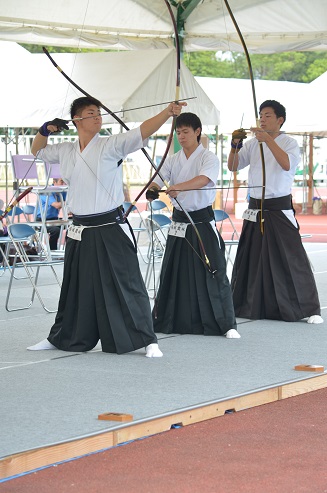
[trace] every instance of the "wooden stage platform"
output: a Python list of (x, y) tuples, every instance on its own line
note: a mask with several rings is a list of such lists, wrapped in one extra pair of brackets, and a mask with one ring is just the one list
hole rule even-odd
[[(102, 353), (99, 346), (89, 353), (65, 353), (56, 350), (32, 352), (25, 349), (47, 336), (54, 317), (43, 310), (37, 300), (30, 309), (11, 313), (5, 312), (4, 303), (8, 280), (8, 272), (0, 278), (0, 294), (2, 301), (0, 316), (0, 377), (1, 381), (0, 442), (0, 479), (4, 480), (45, 466), (78, 457), (138, 438), (160, 433), (176, 425), (187, 425), (220, 416), (226, 413), (274, 402), (300, 394), (327, 387), (327, 371), (319, 372), (297, 371), (293, 368), (298, 364), (321, 365), (327, 370), (327, 245), (323, 243), (306, 243), (306, 249), (313, 265), (322, 308), (323, 324), (311, 325), (303, 321), (292, 323), (265, 320), (259, 321), (237, 320), (241, 339), (229, 340), (223, 337), (211, 337), (184, 335), (160, 336), (160, 346), (165, 356), (160, 359), (145, 359), (143, 350), (121, 356)], [(56, 289), (45, 277), (42, 281), (48, 302), (59, 299)], [(22, 286), (16, 296), (17, 302), (26, 295), (27, 285), (22, 281)], [(99, 420), (98, 415), (112, 412), (115, 420)], [(118, 421), (126, 415), (132, 415), (132, 421)]]

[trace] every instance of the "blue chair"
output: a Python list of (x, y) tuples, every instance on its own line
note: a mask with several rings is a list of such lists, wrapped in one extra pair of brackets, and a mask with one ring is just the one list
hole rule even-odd
[[(151, 276), (154, 271), (154, 262), (160, 262), (161, 264), (163, 258), (167, 239), (168, 231), (171, 224), (171, 219), (164, 214), (159, 213), (150, 215), (145, 219), (145, 223), (147, 228), (149, 239), (149, 244), (147, 256), (149, 260), (148, 261), (148, 266), (145, 278), (145, 284), (147, 289), (149, 289), (150, 282), (151, 280)], [(157, 284), (159, 281), (159, 275), (158, 277)]]
[(220, 221), (221, 225), (219, 229), (220, 234), (222, 234), (222, 227), (223, 221), (228, 220), (232, 227), (232, 231), (231, 238), (229, 239), (224, 239), (225, 244), (228, 249), (226, 247), (226, 257), (228, 262), (229, 260), (233, 266), (233, 262), (231, 256), (231, 250), (233, 246), (237, 246), (239, 241), (239, 235), (235, 227), (235, 226), (230, 217), (224, 210), (216, 209), (214, 209), (214, 214), (216, 223)]
[[(131, 213), (135, 213), (134, 217), (130, 216), (129, 216), (131, 220), (130, 223), (132, 228), (135, 235), (137, 246), (138, 251), (143, 261), (146, 263), (148, 262), (147, 258), (145, 258), (142, 254), (141, 250), (139, 247), (139, 242), (140, 234), (147, 231), (147, 229), (143, 219), (137, 207), (130, 202), (125, 201), (123, 204), (124, 211), (127, 212), (130, 208), (132, 205), (131, 212)], [(135, 216), (138, 221), (138, 225), (136, 226), (133, 224)]]
[[(7, 268), (10, 270), (10, 266), (8, 260), (9, 250), (11, 242), (11, 240), (9, 236), (0, 236), (0, 270), (1, 272), (0, 277), (2, 276)], [(0, 216), (2, 215), (4, 211), (0, 210)]]
[[(215, 221), (223, 223), (224, 220), (228, 220), (232, 227), (232, 233), (231, 240), (234, 240), (235, 238), (239, 239), (239, 235), (235, 227), (235, 226), (230, 217), (224, 210), (216, 209), (214, 209), (214, 211)], [(222, 230), (222, 225), (220, 229)]]
[(28, 204), (24, 204), (22, 207), (23, 212), (27, 221), (31, 220), (29, 216), (33, 216), (33, 220), (34, 219), (35, 211), (35, 206), (33, 205)]
[(138, 209), (134, 204), (133, 207), (131, 202), (124, 201), (123, 204), (123, 206), (125, 213), (129, 210), (132, 205), (131, 212), (132, 212), (137, 214), (139, 221), (139, 229), (143, 224), (143, 228), (145, 227), (143, 221), (143, 219)]
[(147, 228), (149, 232), (161, 232), (166, 241), (167, 237), (167, 233), (172, 221), (169, 217), (164, 214), (158, 213), (147, 217), (146, 221), (148, 221)]
[[(34, 300), (36, 294), (43, 308), (49, 313), (55, 313), (56, 309), (50, 310), (45, 304), (43, 300), (38, 286), (37, 286), (40, 269), (44, 267), (50, 268), (59, 287), (61, 287), (61, 281), (54, 267), (63, 264), (63, 259), (59, 260), (52, 260), (51, 256), (48, 251), (41, 242), (38, 232), (30, 225), (26, 223), (17, 223), (8, 225), (8, 233), (14, 247), (14, 253), (9, 255), (13, 260), (10, 273), (10, 277), (5, 306), (7, 311), (16, 311), (30, 308)], [(20, 307), (10, 308), (9, 303), (13, 282), (15, 278), (17, 282), (22, 279), (14, 276), (17, 269), (24, 269), (29, 280), (32, 286), (32, 294), (28, 305)], [(26, 247), (33, 247), (33, 252), (32, 249)]]
[(222, 221), (226, 219), (229, 219), (229, 215), (224, 211), (222, 210), (216, 209), (214, 210), (215, 220), (217, 222)]
[(11, 221), (9, 222), (14, 222), (16, 217), (18, 221), (20, 220), (20, 216), (23, 215), (25, 218), (24, 213), (24, 212), (22, 208), (16, 206), (12, 208), (6, 216), (11, 218)]
[(166, 211), (170, 213), (169, 207), (168, 206), (165, 202), (158, 199), (149, 202), (149, 209), (153, 211), (162, 211), (166, 209)]

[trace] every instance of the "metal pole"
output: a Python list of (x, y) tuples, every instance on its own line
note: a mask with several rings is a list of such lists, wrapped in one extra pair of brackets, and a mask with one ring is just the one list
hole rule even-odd
[[(221, 155), (221, 160), (220, 179), (220, 185), (223, 189), (224, 183), (224, 175), (223, 171), (224, 163), (224, 138), (223, 134), (220, 134), (219, 139), (220, 139)], [(223, 203), (224, 205), (223, 196), (224, 190), (222, 189), (220, 196), (220, 209), (222, 209), (224, 208)]]

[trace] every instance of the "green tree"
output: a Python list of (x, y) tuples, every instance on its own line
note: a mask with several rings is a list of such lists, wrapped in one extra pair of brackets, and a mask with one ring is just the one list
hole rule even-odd
[(316, 59), (312, 61), (303, 77), (303, 82), (309, 82), (315, 79), (327, 71), (327, 58), (322, 58), (322, 57)]
[[(47, 46), (47, 50), (51, 53), (65, 53), (86, 52), (95, 52), (104, 51), (108, 51), (110, 50), (92, 49), (84, 49), (74, 48), (51, 46)], [(42, 45), (29, 44), (25, 44), (21, 43), (19, 44), (31, 53), (41, 53), (43, 52)]]
[[(253, 74), (256, 79), (289, 81), (298, 82), (310, 82), (327, 70), (327, 53), (323, 51), (318, 52), (288, 52), (269, 54), (260, 54), (250, 55)], [(247, 64), (245, 54), (236, 52), (219, 52), (215, 53), (206, 51), (189, 53), (184, 56), (184, 62), (195, 76), (231, 78), (249, 78), (249, 70)]]
[[(327, 71), (327, 51), (316, 51), (314, 52), (286, 52), (270, 54), (256, 54), (250, 55), (254, 76), (257, 79), (268, 80), (276, 80), (308, 83)], [(225, 78), (249, 78), (249, 71), (246, 59), (244, 53), (233, 52), (196, 51), (198, 52), (184, 53), (183, 60), (194, 76)], [(48, 47), (49, 52), (63, 52), (72, 53), (76, 52), (113, 51), (96, 49), (95, 50), (60, 47)], [(42, 53), (42, 45), (20, 44), (25, 48), (32, 53)]]

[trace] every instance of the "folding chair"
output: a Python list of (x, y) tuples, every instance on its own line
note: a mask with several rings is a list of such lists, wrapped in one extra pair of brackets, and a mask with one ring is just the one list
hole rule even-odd
[(46, 183), (48, 187), (49, 185), (50, 178), (51, 179), (57, 179), (62, 178), (60, 171), (60, 163), (47, 163), (46, 161), (45, 165), (46, 171)]
[(230, 217), (225, 211), (218, 209), (214, 209), (214, 214), (216, 223), (221, 221), (221, 225), (219, 229), (220, 234), (222, 234), (222, 227), (223, 221), (228, 220), (230, 224), (232, 227), (231, 239), (224, 239), (225, 245), (229, 247), (228, 250), (226, 248), (226, 253), (227, 261), (230, 261), (233, 266), (233, 262), (231, 256), (231, 252), (232, 246), (236, 245), (237, 247), (239, 239), (239, 235), (235, 227), (235, 226)]
[(29, 204), (25, 204), (21, 207), (22, 209), (27, 222), (31, 222), (31, 215), (34, 221), (35, 218), (36, 208), (34, 205)]
[[(0, 276), (1, 278), (4, 274), (6, 269), (10, 270), (11, 269), (8, 258), (9, 256), (9, 249), (12, 242), (11, 238), (8, 236), (1, 236), (0, 239), (0, 269), (1, 273)], [(1, 215), (1, 210), (0, 213)]]
[[(44, 163), (46, 176), (46, 182), (44, 187), (40, 188), (33, 188), (33, 192), (35, 192), (37, 196), (37, 206), (35, 207), (34, 220), (36, 220), (36, 216), (39, 210), (40, 210), (41, 219), (36, 225), (41, 227), (41, 231), (40, 236), (45, 243), (52, 257), (62, 256), (62, 248), (64, 233), (71, 221), (68, 219), (68, 215), (66, 207), (65, 196), (68, 190), (68, 185), (57, 185), (53, 186), (49, 183), (51, 179), (57, 179), (61, 178), (60, 167), (60, 163)], [(60, 199), (62, 206), (62, 219), (48, 221), (46, 217), (46, 213), (48, 206), (48, 202), (49, 198), (53, 193), (57, 193)], [(60, 233), (58, 241), (58, 250), (50, 250), (50, 248), (47, 233), (47, 227), (51, 226), (60, 226)], [(42, 202), (41, 195), (47, 196), (45, 206), (42, 206)]]
[(140, 229), (139, 233), (145, 230), (146, 230), (145, 224), (141, 214), (138, 209), (134, 204), (133, 207), (131, 202), (124, 201), (123, 204), (123, 206), (125, 213), (132, 205), (131, 212), (136, 214), (139, 223), (137, 227), (134, 228), (134, 226), (133, 226), (133, 230), (137, 231), (139, 227)]
[[(25, 190), (30, 186), (34, 186), (32, 192), (36, 194), (36, 207), (39, 199), (38, 193), (42, 190), (46, 190), (47, 183), (41, 186), (41, 181), (44, 182), (47, 172), (45, 164), (43, 160), (38, 159), (32, 154), (25, 155), (21, 154), (11, 154), (11, 158), (13, 177), (17, 185), (17, 192), (20, 193)], [(15, 209), (13, 213), (15, 216)]]
[(19, 207), (16, 206), (8, 212), (7, 217), (7, 221), (9, 221), (12, 223), (16, 222), (15, 221), (16, 218), (18, 223), (20, 220), (20, 216), (22, 215), (25, 217), (23, 209)]
[(166, 239), (167, 239), (167, 233), (172, 221), (171, 220), (168, 216), (167, 216), (163, 214), (159, 213), (157, 214), (153, 214), (147, 218), (146, 217), (146, 221), (148, 221), (148, 232), (149, 230), (149, 225), (152, 232), (153, 229), (156, 233), (161, 232), (162, 236)]
[[(238, 239), (239, 239), (239, 235), (235, 227), (235, 226), (230, 217), (225, 211), (218, 209), (214, 209), (214, 214), (216, 223), (217, 222), (222, 222), (227, 219), (232, 227), (232, 235), (231, 237), (232, 241), (235, 237)], [(221, 225), (220, 229), (222, 229), (222, 225)]]
[(158, 199), (157, 199), (150, 202), (149, 203), (149, 209), (153, 211), (159, 211), (159, 213), (162, 213), (164, 211), (169, 213), (170, 216), (170, 212), (171, 212), (168, 206), (165, 202)]
[[(52, 260), (47, 250), (41, 242), (37, 231), (30, 225), (26, 223), (17, 223), (8, 226), (8, 232), (16, 253), (12, 254), (13, 261), (5, 305), (7, 311), (16, 311), (31, 308), (36, 294), (44, 310), (50, 313), (56, 312), (56, 310), (52, 310), (47, 307), (42, 299), (38, 284), (39, 275), (41, 267), (48, 267), (53, 273), (56, 282), (61, 288), (61, 282), (54, 268), (63, 264), (63, 260)], [(28, 305), (21, 307), (9, 308), (9, 302), (14, 278), (21, 282), (21, 278), (17, 279), (15, 276), (15, 271), (20, 268), (24, 269), (28, 279), (32, 286), (32, 294)], [(31, 254), (27, 252), (25, 247), (26, 243), (33, 246), (35, 253)]]
[[(15, 155), (11, 154), (12, 169), (13, 173), (14, 180), (18, 185), (18, 192), (25, 190), (29, 185), (23, 186), (21, 181), (32, 181), (29, 186), (33, 185), (33, 187), (44, 188), (44, 186), (41, 187), (40, 175), (43, 174), (46, 176), (46, 169), (45, 164), (42, 160), (38, 159), (32, 154), (28, 155)], [(41, 166), (41, 170), (37, 169)]]
[[(171, 219), (164, 214), (157, 213), (159, 214), (153, 214), (145, 219), (145, 222), (149, 236), (150, 242), (147, 255), (148, 259), (148, 265), (145, 277), (145, 285), (148, 290), (150, 282), (151, 278), (151, 275), (154, 274), (154, 266), (155, 262), (162, 262), (165, 250), (168, 232), (169, 228), (171, 224)], [(158, 279), (156, 285), (158, 284), (159, 280), (159, 274)]]
[(148, 262), (147, 258), (144, 257), (141, 250), (139, 246), (139, 242), (140, 234), (144, 232), (147, 232), (147, 229), (141, 214), (138, 209), (134, 204), (133, 207), (131, 202), (124, 201), (126, 202), (123, 202), (123, 206), (125, 213), (132, 205), (131, 212), (132, 214), (133, 212), (134, 217), (129, 216), (131, 219), (137, 219), (138, 224), (136, 227), (133, 223), (135, 222), (132, 220), (130, 222), (131, 226), (135, 235), (137, 246), (138, 251), (143, 261), (146, 263)]
[[(0, 236), (0, 272), (1, 270), (0, 278), (1, 276), (2, 278), (7, 268), (10, 272), (11, 268), (9, 261), (9, 255), (10, 247), (12, 243), (10, 236)], [(0, 210), (0, 215), (4, 215), (3, 214), (4, 211)], [(9, 223), (8, 220), (8, 215), (7, 217), (7, 227)]]

